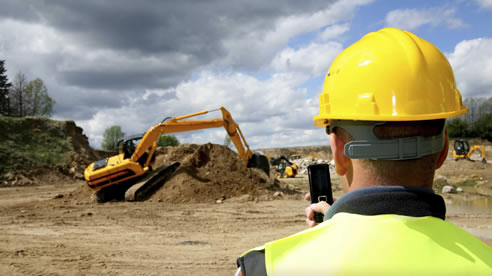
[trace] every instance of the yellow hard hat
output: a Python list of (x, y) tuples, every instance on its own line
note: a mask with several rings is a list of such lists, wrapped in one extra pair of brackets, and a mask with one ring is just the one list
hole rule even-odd
[(343, 51), (333, 62), (325, 79), (322, 92), (319, 97), (320, 103), (320, 113), (314, 117), (314, 125), (321, 127), (326, 126), (331, 119), (348, 120), (377, 121), (412, 121), (442, 119), (461, 115), (466, 113), (468, 108), (463, 105), (460, 93), (457, 89), (452, 69), (445, 56), (431, 43), (409, 32), (393, 28), (385, 28), (376, 32), (370, 33)]

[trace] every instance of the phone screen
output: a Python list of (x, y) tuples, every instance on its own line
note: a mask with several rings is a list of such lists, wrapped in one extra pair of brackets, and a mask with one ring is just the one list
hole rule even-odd
[[(324, 201), (331, 205), (333, 204), (333, 199), (331, 183), (330, 175), (329, 166), (328, 164), (317, 164), (308, 166), (308, 170), (310, 189), (311, 203), (317, 203), (321, 201)], [(323, 214), (315, 213), (315, 221), (319, 223), (323, 221)]]

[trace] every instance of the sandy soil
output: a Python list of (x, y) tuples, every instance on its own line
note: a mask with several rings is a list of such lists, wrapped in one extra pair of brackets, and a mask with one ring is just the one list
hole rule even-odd
[(235, 268), (235, 259), (244, 251), (270, 240), (294, 233), (305, 228), (303, 210), (306, 204), (300, 200), (246, 201), (240, 198), (232, 199), (220, 204), (166, 204), (158, 202), (145, 202), (131, 203), (125, 202), (98, 204), (88, 202), (74, 204), (66, 198), (52, 199), (61, 193), (73, 190), (73, 185), (58, 186), (11, 188), (0, 189), (0, 265), (0, 275), (7, 275), (208, 275), (231, 275)]
[[(235, 259), (245, 250), (299, 231), (306, 228), (303, 211), (307, 204), (302, 200), (287, 199), (255, 202), (243, 197), (227, 199), (221, 204), (196, 203), (192, 204), (172, 204), (154, 201), (132, 203), (128, 202), (114, 202), (98, 204), (89, 201), (73, 201), (67, 194), (75, 189), (74, 184), (34, 187), (0, 188), (0, 275), (231, 275), (235, 269)], [(453, 215), (447, 219), (467, 229), (492, 246), (492, 215)], [(302, 186), (305, 180), (301, 177), (288, 180), (293, 185)], [(84, 184), (80, 181), (76, 186)]]

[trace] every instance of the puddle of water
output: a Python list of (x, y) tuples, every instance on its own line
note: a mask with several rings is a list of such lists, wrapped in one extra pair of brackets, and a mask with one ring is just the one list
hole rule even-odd
[(492, 215), (492, 199), (487, 197), (473, 200), (464, 200), (454, 199), (446, 202), (447, 215)]
[[(449, 216), (461, 216), (470, 217), (469, 221), (466, 219), (461, 222), (459, 226), (473, 235), (485, 241), (488, 240), (488, 241), (492, 240), (492, 224), (490, 223), (492, 220), (492, 197), (485, 197), (477, 199), (465, 201), (460, 199), (446, 200), (446, 214)], [(473, 220), (473, 217), (481, 219)]]

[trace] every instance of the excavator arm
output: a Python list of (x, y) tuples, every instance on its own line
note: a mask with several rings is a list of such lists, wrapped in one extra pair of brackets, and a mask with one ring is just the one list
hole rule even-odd
[(156, 142), (161, 135), (205, 129), (213, 128), (224, 127), (231, 139), (245, 165), (247, 165), (253, 155), (237, 123), (233, 120), (231, 115), (223, 106), (219, 109), (222, 113), (222, 118), (219, 118), (207, 120), (185, 120), (189, 118), (207, 114), (212, 111), (203, 111), (183, 116), (171, 118), (171, 119), (154, 126), (144, 135), (131, 157), (132, 161), (136, 162), (147, 152), (149, 152), (145, 165), (147, 166), (156, 147)]

